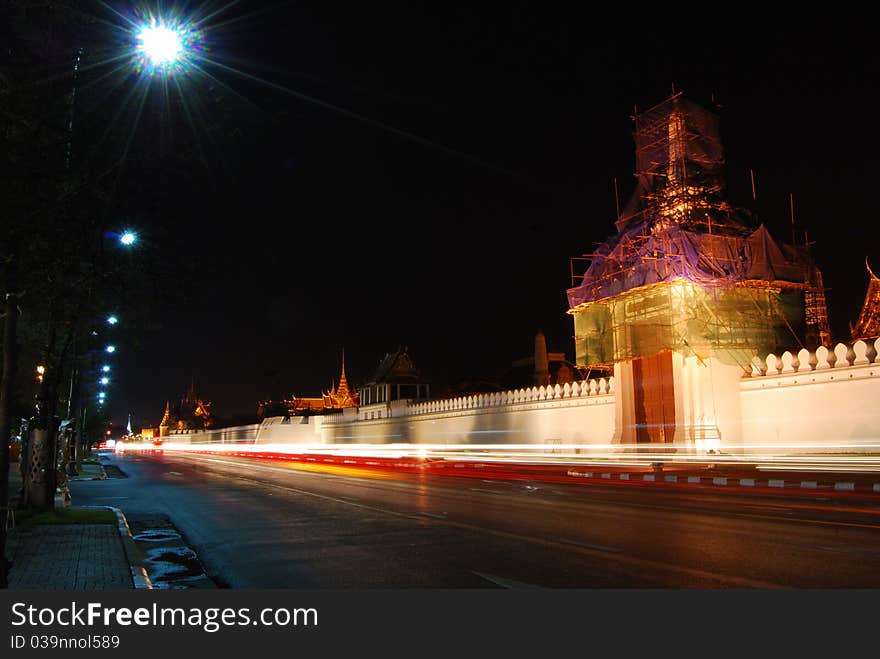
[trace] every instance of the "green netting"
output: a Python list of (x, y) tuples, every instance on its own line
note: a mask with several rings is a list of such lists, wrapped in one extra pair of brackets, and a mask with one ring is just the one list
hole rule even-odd
[(638, 289), (573, 310), (577, 364), (588, 367), (606, 367), (615, 362), (649, 356), (668, 349), (701, 358), (716, 357), (726, 363), (747, 366), (755, 355), (777, 351), (781, 347), (791, 347), (803, 327), (803, 294), (801, 290), (763, 286), (753, 282), (730, 287), (701, 286), (682, 279)]

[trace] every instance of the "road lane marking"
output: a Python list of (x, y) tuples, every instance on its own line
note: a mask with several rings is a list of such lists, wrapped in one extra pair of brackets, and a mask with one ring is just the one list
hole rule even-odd
[(796, 522), (808, 524), (814, 524), (826, 526), (838, 526), (873, 529), (880, 529), (880, 525), (874, 524), (823, 520), (789, 517), (782, 517), (775, 515), (765, 515), (731, 512), (731, 516), (769, 520)]
[(741, 507), (747, 509), (770, 511), (780, 513), (793, 514), (793, 512), (790, 508), (783, 506), (779, 506), (772, 504), (745, 504)]
[(472, 571), (473, 574), (483, 579), (496, 584), (507, 589), (538, 589), (542, 588), (541, 586), (530, 584), (485, 573), (476, 571)]
[(619, 553), (623, 551), (622, 549), (607, 547), (605, 546), (577, 541), (559, 537), (558, 542), (596, 550), (598, 551), (614, 553)]
[(880, 551), (872, 549), (864, 549), (844, 547), (818, 546), (816, 545), (801, 545), (803, 547), (838, 553), (854, 554), (873, 557), (874, 556), (880, 556)]

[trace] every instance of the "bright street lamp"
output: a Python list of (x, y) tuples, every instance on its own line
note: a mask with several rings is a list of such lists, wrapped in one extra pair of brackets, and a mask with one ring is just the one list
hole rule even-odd
[(114, 353), (116, 349), (114, 345), (108, 345), (107, 347), (106, 345), (105, 351), (110, 354)]
[(161, 23), (142, 27), (137, 36), (139, 42), (138, 49), (153, 67), (168, 67), (173, 65), (181, 55), (183, 48), (183, 36), (179, 30)]
[(130, 246), (134, 244), (137, 240), (137, 234), (132, 231), (128, 230), (120, 234), (119, 241), (123, 246)]
[(106, 322), (110, 325), (116, 325), (119, 321), (118, 317), (114, 315), (111, 315), (107, 317)]
[(99, 382), (103, 385), (108, 385), (109, 383), (109, 378), (107, 377), (102, 377)]
[(135, 42), (134, 46), (135, 64), (142, 71), (148, 74), (172, 74), (179, 71), (185, 71), (197, 57), (202, 35), (190, 22), (179, 17), (163, 17), (150, 16), (147, 21), (134, 30)]
[(101, 366), (101, 371), (105, 373), (109, 373), (111, 369), (111, 368), (109, 365), (105, 364)]

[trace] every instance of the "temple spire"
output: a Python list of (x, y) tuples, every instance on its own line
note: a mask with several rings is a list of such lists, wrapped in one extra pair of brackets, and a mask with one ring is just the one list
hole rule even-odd
[(856, 324), (851, 327), (852, 341), (873, 339), (880, 336), (880, 280), (871, 269), (867, 257), (865, 263), (869, 278), (869, 283), (862, 309)]
[(345, 372), (344, 355), (344, 350), (342, 356), (341, 372), (338, 386), (332, 386), (330, 392), (323, 395), (323, 401), (325, 409), (340, 409), (348, 407), (355, 407), (359, 405), (359, 397), (357, 392), (352, 392), (347, 381), (347, 377)]
[(337, 389), (337, 396), (343, 399), (350, 396), (349, 389), (345, 372), (345, 363), (344, 361), (345, 357), (343, 348), (342, 357), (341, 374), (338, 388)]

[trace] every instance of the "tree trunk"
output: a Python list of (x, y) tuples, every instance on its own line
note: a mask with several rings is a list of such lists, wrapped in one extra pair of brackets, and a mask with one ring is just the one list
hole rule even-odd
[(57, 422), (55, 416), (57, 405), (57, 392), (53, 384), (58, 377), (48, 365), (55, 349), (56, 337), (53, 311), (50, 304), (48, 328), (49, 332), (44, 360), (47, 365), (45, 376), (38, 395), (37, 413), (30, 434), (30, 459), (25, 486), (27, 504), (42, 509), (54, 509), (57, 458), (56, 441)]
[(2, 373), (0, 380), (0, 506), (3, 514), (0, 520), (0, 588), (6, 588), (8, 584), (8, 564), (6, 558), (6, 525), (9, 502), (9, 447), (12, 423), (12, 393), (17, 367), (17, 342), (16, 338), (18, 313), (17, 286), (17, 268), (14, 250), (9, 256), (6, 265), (6, 291), (4, 307), (4, 323), (2, 352), (3, 356)]

